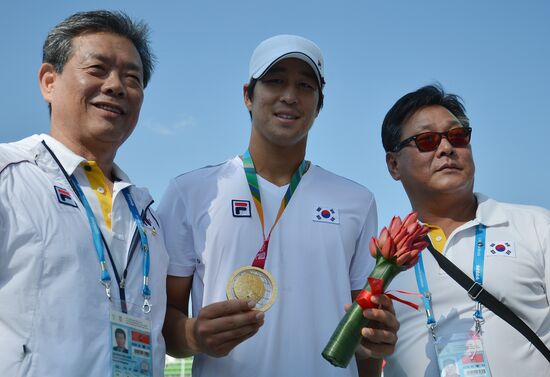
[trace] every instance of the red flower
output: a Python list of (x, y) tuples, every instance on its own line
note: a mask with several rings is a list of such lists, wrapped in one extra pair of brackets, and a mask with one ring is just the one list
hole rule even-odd
[(418, 260), (420, 252), (427, 247), (427, 243), (423, 239), (429, 230), (427, 227), (418, 223), (418, 217), (416, 212), (412, 212), (402, 222), (399, 216), (394, 216), (389, 226), (389, 230), (385, 227), (382, 229), (378, 240), (374, 237), (371, 239), (369, 247), (372, 256), (376, 258), (379, 252), (384, 259), (393, 261), (397, 265), (409, 268), (415, 265)]
[[(363, 316), (363, 309), (375, 307), (371, 300), (372, 295), (383, 293), (394, 277), (399, 273), (415, 265), (419, 258), (419, 254), (428, 244), (422, 239), (428, 232), (428, 227), (418, 224), (417, 215), (414, 211), (402, 221), (398, 216), (394, 216), (388, 228), (383, 228), (378, 239), (372, 238), (369, 246), (372, 256), (376, 258), (376, 264), (364, 288), (357, 297), (351, 308), (342, 319), (322, 353), (323, 357), (335, 366), (346, 368), (353, 356), (355, 351), (361, 340), (361, 328), (366, 327), (370, 321)], [(406, 302), (387, 293), (389, 297), (417, 308), (416, 305)]]

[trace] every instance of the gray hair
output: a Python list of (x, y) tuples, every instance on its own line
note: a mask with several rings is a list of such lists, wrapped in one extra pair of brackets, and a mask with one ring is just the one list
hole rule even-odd
[(50, 31), (43, 45), (43, 63), (49, 63), (55, 68), (56, 72), (61, 73), (72, 52), (72, 39), (83, 34), (101, 32), (110, 32), (127, 38), (133, 43), (140, 56), (143, 68), (143, 73), (144, 87), (146, 87), (154, 69), (155, 57), (150, 49), (149, 42), (149, 30), (147, 24), (143, 21), (133, 21), (129, 16), (122, 12), (118, 11), (99, 10), (97, 11), (79, 12), (72, 15), (61, 22)]

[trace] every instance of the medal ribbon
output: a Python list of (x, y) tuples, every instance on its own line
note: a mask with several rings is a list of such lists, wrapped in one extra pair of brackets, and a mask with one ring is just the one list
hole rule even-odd
[[(430, 293), (422, 259), (422, 253), (420, 253), (418, 262), (415, 266), (415, 271), (417, 283), (419, 291), (422, 295), (427, 318), (427, 326), (433, 331), (436, 325), (436, 322), (433, 310), (431, 293)], [(478, 224), (475, 229), (476, 235), (474, 249), (473, 274), (476, 283), (482, 285), (483, 281), (484, 264), (485, 244), (486, 227), (482, 224)], [(473, 316), (476, 323), (476, 329), (483, 321), (480, 304), (476, 302), (476, 309)]]
[(252, 266), (260, 268), (264, 268), (267, 255), (270, 237), (273, 230), (289, 202), (299, 183), (302, 177), (308, 169), (310, 165), (309, 161), (303, 160), (298, 168), (293, 174), (287, 190), (282, 200), (275, 220), (266, 237), (265, 232), (263, 210), (259, 186), (256, 171), (248, 148), (242, 156), (243, 166), (248, 185), (256, 207), (262, 227), (263, 243), (260, 249), (254, 259)]

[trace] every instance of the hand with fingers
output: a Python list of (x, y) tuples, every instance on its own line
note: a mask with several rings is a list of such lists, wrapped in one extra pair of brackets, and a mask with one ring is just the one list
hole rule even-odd
[(254, 335), (264, 323), (264, 313), (253, 309), (255, 305), (254, 301), (236, 300), (229, 300), (211, 304), (202, 308), (198, 316), (193, 319), (192, 329), (197, 351), (216, 357), (226, 356), (232, 349), (242, 342)]
[(360, 345), (356, 348), (356, 357), (361, 359), (372, 358), (381, 359), (394, 353), (397, 340), (397, 332), (400, 326), (395, 314), (392, 301), (388, 296), (381, 294), (372, 297), (372, 302), (378, 305), (378, 308), (365, 309), (363, 312), (364, 317), (369, 319), (369, 327), (365, 327), (361, 331), (363, 338)]

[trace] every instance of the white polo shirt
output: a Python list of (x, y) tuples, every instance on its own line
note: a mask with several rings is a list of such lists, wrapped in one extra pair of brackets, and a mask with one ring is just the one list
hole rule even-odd
[[(15, 143), (0, 145), (0, 263), (0, 343), (0, 370), (7, 376), (111, 376), (111, 335), (109, 323), (109, 302), (99, 281), (100, 268), (85, 211), (61, 170), (41, 142), (45, 140), (69, 175), (74, 173), (92, 207), (104, 234), (119, 272), (123, 271), (136, 227), (121, 189), (128, 187), (139, 211), (146, 211), (147, 222), (151, 224), (146, 230), (150, 244), (151, 266), (150, 279), (152, 310), (151, 314), (154, 375), (161, 376), (164, 368), (165, 347), (161, 333), (166, 305), (165, 282), (168, 260), (158, 219), (149, 207), (152, 200), (146, 189), (134, 187), (123, 172), (116, 167), (115, 174), (120, 180), (114, 183), (112, 200), (111, 231), (106, 230), (95, 194), (89, 186), (81, 164), (84, 160), (47, 135), (36, 135)], [(129, 266), (126, 282), (126, 298), (128, 302), (142, 304), (143, 258), (139, 243)], [(112, 295), (115, 300), (120, 299), (111, 264), (107, 263), (113, 283)]]
[[(273, 306), (266, 312), (265, 323), (256, 335), (240, 344), (227, 357), (213, 358), (200, 354), (194, 358), (193, 377), (245, 376), (357, 376), (357, 370), (354, 360), (347, 369), (336, 368), (322, 358), (321, 353), (344, 313), (344, 304), (351, 302), (350, 291), (362, 289), (374, 264), (368, 248), (369, 240), (376, 232), (376, 208), (373, 195), (363, 186), (312, 165), (304, 176), (272, 233), (265, 267), (274, 277), (278, 286), (278, 296)], [(195, 317), (202, 307), (215, 302), (226, 300), (226, 283), (234, 269), (251, 264), (263, 241), (261, 226), (251, 195), (240, 158), (236, 157), (220, 165), (201, 169), (180, 176), (172, 180), (159, 207), (159, 215), (166, 226), (167, 246), (170, 256), (169, 274), (175, 276), (193, 276), (192, 292), (193, 314)], [(322, 221), (317, 217), (321, 208), (334, 211), (334, 216)], [(274, 197), (280, 198), (279, 190), (262, 190), (263, 201), (273, 192)], [(235, 211), (235, 203), (248, 203), (249, 211)]]
[[(469, 276), (473, 277), (473, 261), (475, 237), (475, 226), (480, 223), (486, 226), (486, 244), (484, 264), (483, 286), (511, 309), (535, 331), (546, 345), (550, 345), (550, 308), (549, 304), (550, 272), (550, 211), (537, 207), (500, 203), (477, 193), (478, 207), (475, 219), (460, 226), (449, 237), (443, 251), (448, 258)], [(482, 337), (492, 376), (521, 376), (538, 377), (549, 376), (548, 363), (541, 353), (516, 330), (485, 307), (482, 313), (485, 321)], [(424, 311), (414, 311), (404, 305), (396, 304), (397, 317), (401, 324), (396, 352), (386, 359), (387, 363), (384, 370), (384, 377), (397, 377), (415, 376), (439, 377), (433, 340), (426, 326), (426, 316)], [(474, 328), (473, 316), (475, 304), (461, 287), (441, 269), (429, 252), (423, 251), (423, 259), (428, 285), (432, 295), (434, 315), (437, 322), (436, 335), (443, 336), (458, 331), (464, 332)], [(390, 288), (418, 292), (414, 268), (398, 275), (391, 284)]]

